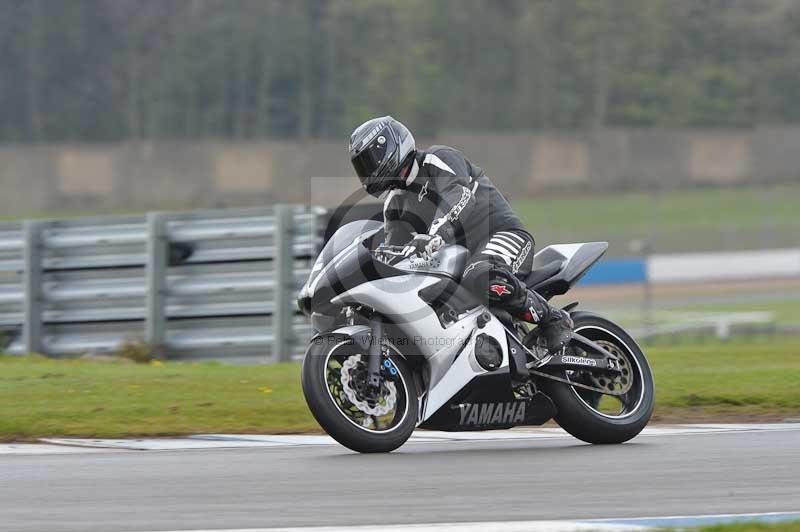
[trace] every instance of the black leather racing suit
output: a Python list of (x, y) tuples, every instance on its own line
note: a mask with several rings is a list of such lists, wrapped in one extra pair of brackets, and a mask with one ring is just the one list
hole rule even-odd
[[(402, 245), (412, 239), (414, 232), (441, 236), (446, 243), (458, 243), (468, 248), (472, 255), (463, 274), (463, 285), (486, 303), (496, 305), (516, 315), (522, 316), (531, 311), (535, 314), (527, 317), (538, 321), (537, 314), (546, 311), (545, 307), (530, 309), (525, 299), (529, 293), (522, 280), (531, 271), (534, 239), (525, 229), (507, 201), (485, 174), (481, 168), (469, 162), (459, 150), (445, 146), (433, 146), (425, 151), (418, 151), (415, 161), (404, 187), (391, 190), (385, 200), (384, 211), (387, 244)], [(538, 297), (538, 304), (546, 304)]]

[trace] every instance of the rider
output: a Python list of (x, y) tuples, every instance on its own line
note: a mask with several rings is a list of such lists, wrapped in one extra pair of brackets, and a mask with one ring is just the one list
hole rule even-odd
[(364, 188), (371, 196), (380, 197), (385, 193), (384, 212), (387, 245), (406, 245), (404, 254), (429, 256), (445, 244), (458, 243), (467, 247), (472, 254), (462, 276), (463, 285), (487, 304), (503, 309), (519, 319), (538, 324), (550, 353), (563, 348), (570, 337), (574, 324), (568, 313), (552, 306), (541, 296), (528, 288), (522, 280), (532, 269), (534, 241), (508, 203), (480, 167), (467, 160), (461, 152), (448, 146), (433, 146), (424, 151), (417, 149), (412, 134), (403, 124), (389, 116), (368, 120), (354, 131), (350, 140), (350, 158)]

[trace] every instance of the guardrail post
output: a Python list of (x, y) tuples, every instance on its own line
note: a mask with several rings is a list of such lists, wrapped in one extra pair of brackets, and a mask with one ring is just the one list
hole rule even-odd
[(23, 335), (24, 347), (27, 353), (43, 353), (42, 335), (43, 331), (42, 296), (43, 267), (42, 262), (42, 232), (44, 225), (43, 221), (28, 220), (24, 222), (24, 314)]
[(166, 217), (162, 213), (152, 212), (147, 214), (147, 235), (146, 280), (147, 286), (146, 301), (145, 336), (147, 344), (153, 349), (156, 356), (161, 357), (165, 356), (166, 328), (166, 299), (169, 245), (168, 241)]
[(291, 361), (293, 353), (293, 322), (295, 303), (294, 254), (294, 219), (292, 206), (277, 204), (274, 208), (275, 224), (274, 244), (275, 242), (274, 271), (275, 286), (274, 295), (273, 328), (273, 359), (280, 361)]

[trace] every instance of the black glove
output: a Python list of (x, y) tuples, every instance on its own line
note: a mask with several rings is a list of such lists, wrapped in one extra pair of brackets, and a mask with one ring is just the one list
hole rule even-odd
[(426, 260), (430, 260), (431, 256), (442, 247), (444, 246), (444, 241), (441, 236), (437, 235), (421, 234), (417, 234), (406, 246), (403, 251), (404, 256), (409, 257), (413, 255), (417, 255)]

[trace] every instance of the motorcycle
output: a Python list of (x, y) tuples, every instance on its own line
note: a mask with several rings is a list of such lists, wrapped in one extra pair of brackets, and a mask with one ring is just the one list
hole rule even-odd
[[(592, 444), (622, 443), (638, 435), (650, 420), (654, 404), (654, 382), (646, 356), (631, 336), (613, 322), (594, 313), (575, 310), (577, 302), (564, 307), (576, 323), (571, 341), (558, 353), (548, 353), (536, 327), (519, 321), (501, 310), (486, 307), (458, 283), (470, 253), (463, 246), (448, 245), (426, 258), (417, 256), (405, 257), (401, 250), (381, 245), (383, 224), (373, 220), (350, 222), (337, 230), (321, 251), (298, 298), (298, 305), (309, 318), (316, 332), (307, 350), (302, 367), (302, 388), (309, 408), (322, 428), (342, 445), (361, 453), (390, 452), (404, 444), (416, 428), (452, 431), (503, 429), (524, 425), (540, 425), (552, 419), (574, 437)], [(546, 299), (567, 293), (607, 250), (606, 242), (552, 245), (535, 253), (532, 272), (523, 280)], [(527, 393), (515, 393), (522, 382)]]

